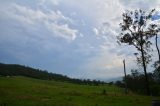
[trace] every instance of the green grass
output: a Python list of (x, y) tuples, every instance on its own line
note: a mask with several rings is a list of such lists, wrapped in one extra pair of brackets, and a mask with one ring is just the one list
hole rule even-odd
[[(124, 94), (123, 89), (118, 88), (118, 87), (106, 85), (96, 86), (83, 85), (73, 84), (65, 82), (49, 81), (35, 79), (23, 77), (12, 77), (8, 78), (4, 77), (0, 77), (0, 106), (6, 105), (7, 106), (150, 106), (151, 104), (151, 100), (152, 98), (148, 96), (142, 96), (131, 93), (127, 95)], [(106, 95), (102, 94), (103, 89), (107, 90), (106, 91)]]

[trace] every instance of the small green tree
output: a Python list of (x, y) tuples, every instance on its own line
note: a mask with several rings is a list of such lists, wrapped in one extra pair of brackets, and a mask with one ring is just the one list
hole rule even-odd
[(143, 66), (145, 77), (146, 82), (146, 86), (147, 94), (150, 95), (149, 81), (148, 80), (146, 67), (147, 65), (151, 60), (151, 55), (149, 53), (152, 49), (150, 47), (152, 43), (149, 40), (159, 32), (158, 27), (156, 24), (152, 23), (150, 23), (152, 17), (155, 10), (155, 8), (148, 13), (145, 13), (147, 12), (141, 10), (129, 11), (126, 12), (122, 14), (123, 18), (122, 23), (120, 23), (121, 32), (119, 36), (118, 37), (118, 42), (121, 43), (125, 43), (129, 45), (132, 45), (137, 49), (138, 53), (135, 53), (137, 57), (137, 62), (142, 66)]

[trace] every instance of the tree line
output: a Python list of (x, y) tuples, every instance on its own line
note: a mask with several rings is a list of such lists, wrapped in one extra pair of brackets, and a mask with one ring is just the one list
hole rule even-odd
[[(125, 82), (127, 86), (127, 89), (139, 94), (146, 94), (147, 92), (145, 82), (145, 75), (141, 72), (139, 70), (133, 69), (131, 70), (131, 74), (129, 74), (125, 77), (123, 77), (123, 81), (116, 81), (115, 84), (116, 85), (120, 87), (125, 88)], [(147, 74), (147, 75), (150, 85), (149, 84), (151, 95), (154, 96), (160, 96), (160, 67), (159, 67), (156, 69), (151, 73), (152, 72), (148, 73)]]
[(38, 79), (47, 80), (53, 80), (58, 81), (69, 82), (77, 84), (93, 85), (97, 85), (96, 86), (101, 84), (105, 84), (105, 82), (96, 80), (84, 79), (79, 79), (71, 78), (65, 75), (58, 74), (49, 72), (45, 70), (36, 69), (26, 66), (19, 65), (15, 64), (6, 64), (0, 63), (0, 76), (22, 76), (34, 78)]

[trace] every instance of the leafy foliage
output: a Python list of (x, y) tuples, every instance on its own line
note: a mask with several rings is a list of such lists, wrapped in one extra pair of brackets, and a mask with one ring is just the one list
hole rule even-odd
[[(144, 55), (144, 59), (146, 64), (148, 64), (151, 60), (151, 55), (148, 53), (153, 50), (150, 47), (152, 43), (150, 42), (150, 38), (151, 38), (156, 35), (159, 31), (159, 27), (154, 23), (151, 23), (151, 19), (155, 10), (154, 8), (151, 12), (147, 13), (145, 11), (139, 10), (132, 11), (128, 11), (122, 15), (123, 17), (123, 21), (124, 22), (120, 23), (121, 32), (122, 31), (118, 37), (118, 42), (121, 43), (125, 43), (131, 45), (133, 45), (139, 52), (143, 51)], [(138, 54), (140, 53), (135, 53), (135, 54), (137, 58), (137, 62), (141, 64), (142, 64), (142, 59), (143, 57)]]
[[(141, 73), (137, 70), (133, 70), (132, 68), (131, 73), (130, 75), (129, 73), (126, 77), (126, 80), (124, 76), (123, 78), (123, 81), (117, 81), (115, 84), (120, 87), (124, 88), (124, 79), (125, 79), (127, 86), (128, 89), (134, 92), (141, 94), (146, 94), (147, 92), (145, 88), (146, 88), (145, 83), (145, 75)], [(149, 79), (151, 91), (151, 94), (155, 96), (160, 96), (160, 70), (159, 70), (160, 68), (156, 69), (153, 73), (148, 73), (147, 75)]]
[(154, 79), (159, 85), (160, 83), (160, 66), (156, 68), (153, 73), (154, 77)]
[(153, 50), (150, 47), (152, 43), (151, 44), (150, 38), (157, 35), (160, 30), (158, 26), (156, 24), (152, 23), (151, 24), (151, 19), (155, 10), (155, 9), (152, 10), (148, 13), (144, 12), (146, 11), (139, 10), (131, 11), (124, 12), (122, 16), (123, 16), (122, 23), (120, 23), (120, 27), (122, 32), (120, 34), (118, 37), (118, 42), (121, 43), (125, 43), (129, 45), (132, 45), (137, 49), (138, 53), (135, 53), (135, 54), (137, 58), (137, 63), (143, 66), (145, 75), (145, 82), (148, 95), (150, 95), (150, 91), (148, 78), (146, 69), (147, 65), (151, 60), (151, 56), (149, 52)]

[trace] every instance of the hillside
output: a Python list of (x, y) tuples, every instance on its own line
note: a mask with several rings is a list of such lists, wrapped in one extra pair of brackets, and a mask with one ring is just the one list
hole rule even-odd
[[(24, 77), (18, 77), (14, 76), (12, 77), (0, 77), (0, 105), (3, 106), (150, 106), (151, 104), (151, 97), (145, 96), (141, 96), (134, 94), (130, 93), (127, 95), (124, 94), (123, 89), (118, 88), (118, 87), (106, 85), (97, 86), (81, 85), (70, 83), (65, 82), (53, 81), (42, 80)], [(106, 92), (105, 94), (104, 92), (104, 88)]]
[(16, 64), (4, 64), (0, 63), (0, 75), (5, 76), (20, 76), (18, 75), (23, 76), (30, 77), (39, 79), (50, 80), (52, 79), (57, 80), (63, 80), (67, 81), (65, 80), (70, 80), (70, 79), (69, 77), (58, 74), (52, 73), (48, 73), (47, 71), (39, 70), (41, 69), (36, 69), (26, 66), (24, 66)]
[(88, 79), (87, 80), (83, 79), (84, 80), (80, 79), (70, 78), (68, 76), (54, 73), (49, 73), (49, 72), (45, 70), (44, 72), (44, 70), (36, 69), (26, 66), (24, 66), (16, 64), (4, 64), (0, 63), (0, 75), (3, 76), (22, 76), (34, 78), (38, 79), (47, 80), (52, 80), (61, 81), (70, 82), (78, 84), (85, 84), (94, 85), (105, 84), (104, 82), (100, 81), (92, 80), (94, 81), (92, 81)]

